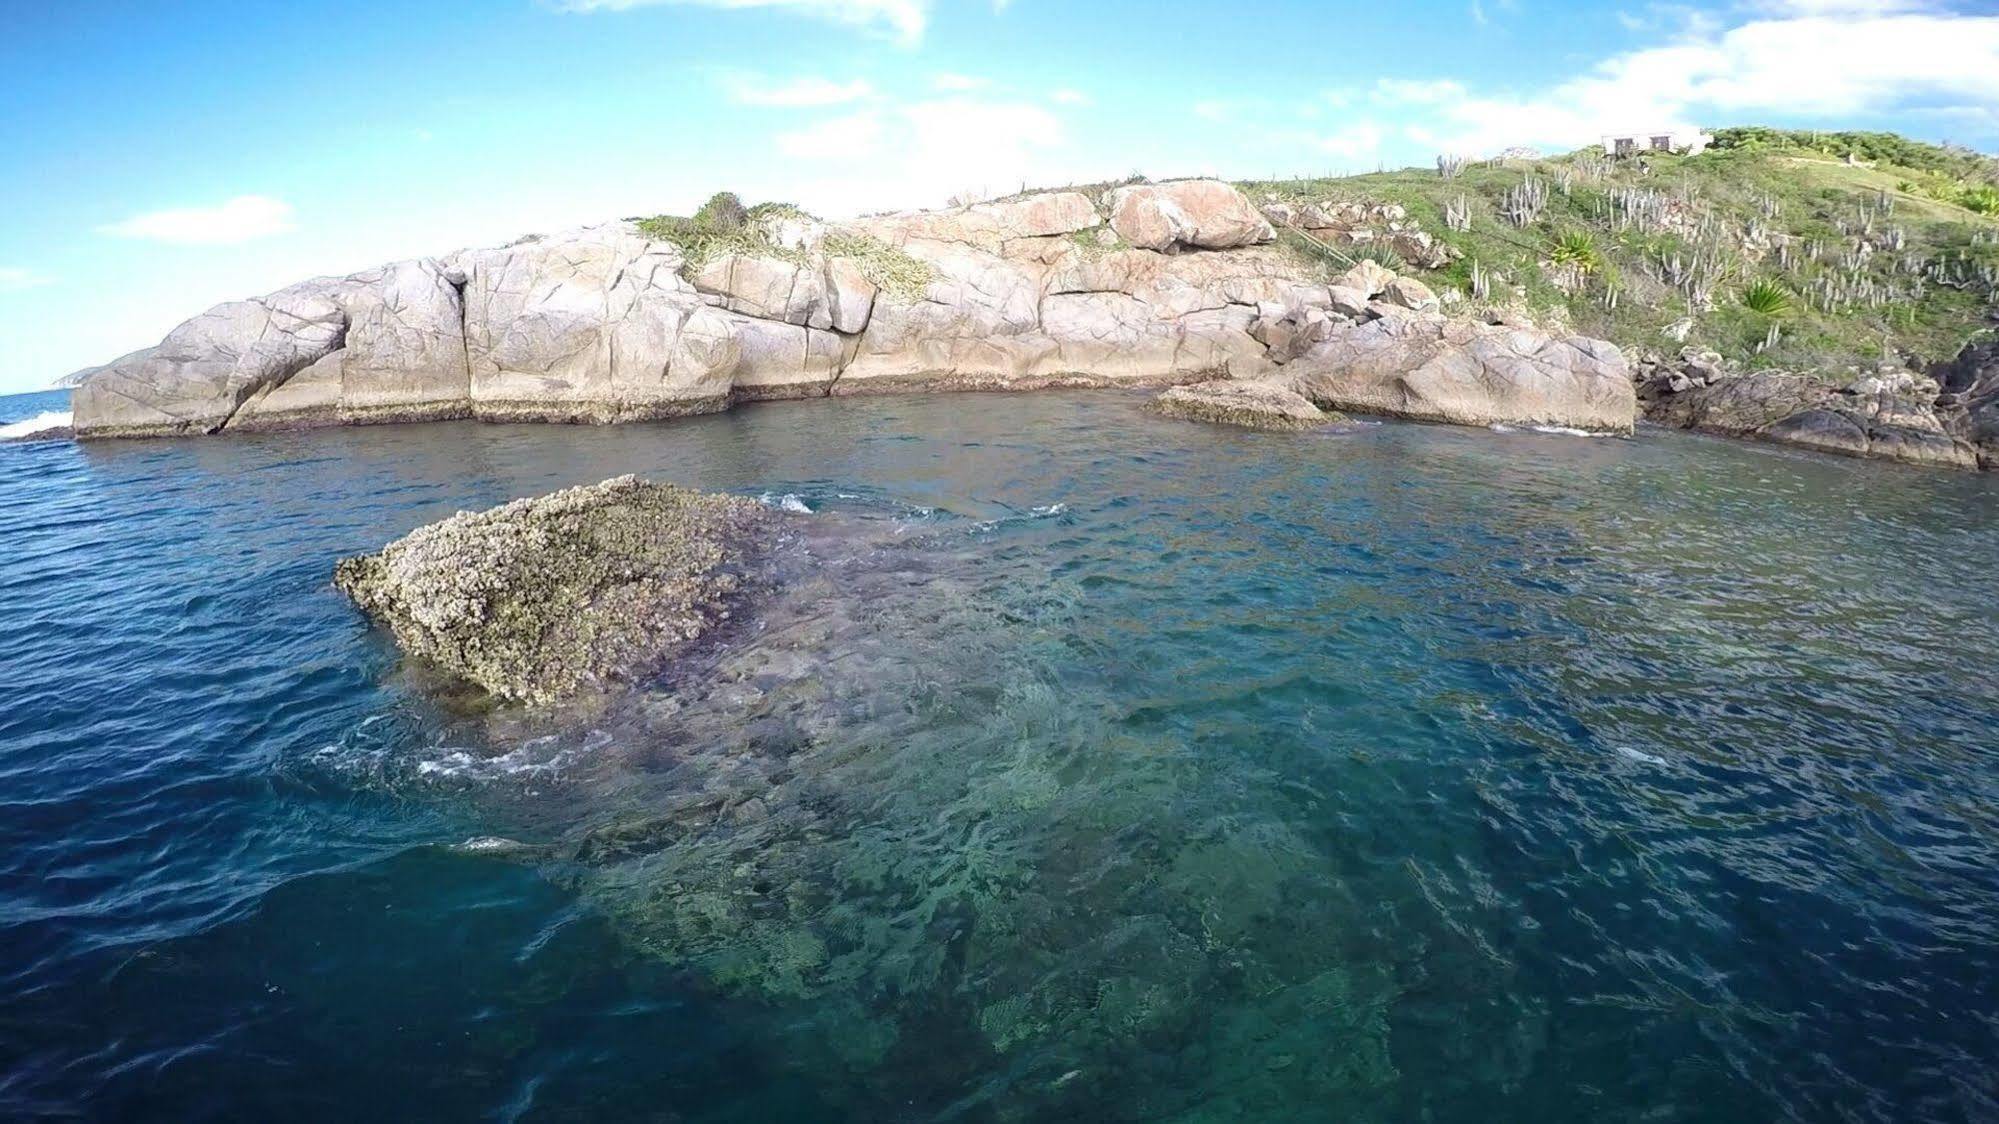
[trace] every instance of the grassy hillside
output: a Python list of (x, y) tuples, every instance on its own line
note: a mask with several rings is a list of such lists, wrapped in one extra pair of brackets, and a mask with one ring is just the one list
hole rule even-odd
[[(1699, 156), (1609, 161), (1595, 148), (1551, 159), (1475, 163), (1446, 173), (1425, 168), (1332, 179), (1242, 183), (1256, 201), (1361, 200), (1400, 203), (1423, 229), (1449, 243), (1462, 256), (1443, 271), (1412, 270), (1439, 288), (1455, 288), (1476, 302), (1519, 303), (1637, 351), (1675, 351), (1684, 344), (1712, 349), (1745, 366), (1826, 371), (1893, 357), (1922, 363), (1950, 357), (1983, 326), (1999, 295), (1999, 160), (1880, 133), (1810, 134), (1761, 129), (1719, 131), (1717, 147)], [(1325, 251), (1298, 240), (1302, 252), (1325, 257)]]

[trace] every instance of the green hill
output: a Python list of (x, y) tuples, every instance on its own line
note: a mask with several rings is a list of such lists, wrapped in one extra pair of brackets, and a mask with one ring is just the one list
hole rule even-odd
[[(1438, 271), (1388, 262), (1480, 303), (1523, 305), (1638, 352), (1710, 348), (1738, 365), (1828, 372), (1893, 358), (1921, 364), (1948, 359), (1983, 327), (1999, 299), (1999, 160), (1962, 149), (1925, 144), (1887, 133), (1809, 133), (1739, 127), (1718, 131), (1716, 146), (1701, 155), (1608, 160), (1597, 147), (1554, 158), (1498, 160), (1442, 170), (1416, 169), (1337, 178), (1240, 183), (1257, 201), (1365, 201), (1401, 204), (1422, 228), (1450, 246), (1457, 259)], [(1324, 243), (1287, 230), (1299, 253), (1323, 257), (1329, 270), (1345, 268), (1345, 259), (1379, 251)]]

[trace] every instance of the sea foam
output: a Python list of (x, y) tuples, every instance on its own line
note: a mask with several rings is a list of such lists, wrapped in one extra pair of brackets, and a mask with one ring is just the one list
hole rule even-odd
[(0, 426), (0, 440), (12, 440), (24, 438), (46, 431), (70, 427), (74, 417), (70, 411), (46, 411), (30, 418)]

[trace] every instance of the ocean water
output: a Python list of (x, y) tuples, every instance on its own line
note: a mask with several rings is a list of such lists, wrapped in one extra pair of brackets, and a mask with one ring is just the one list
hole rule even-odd
[[(1993, 1120), (1999, 1104), (1999, 481), (1657, 433), (1632, 441), (1388, 424), (1296, 438), (1159, 420), (1118, 392), (784, 402), (665, 425), (601, 429), (453, 424), (182, 441), (0, 445), (0, 1116), (170, 1120), (1211, 1121)], [(800, 521), (784, 590), (659, 678), (552, 714), (493, 707), (399, 656), (328, 584), (333, 563), (447, 514), (628, 472), (764, 498)], [(60, 408), (60, 399), (0, 399), (0, 424)]]

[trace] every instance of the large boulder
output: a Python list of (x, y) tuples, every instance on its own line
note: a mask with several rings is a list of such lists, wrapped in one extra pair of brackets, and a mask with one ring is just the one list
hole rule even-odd
[(1861, 380), (1845, 389), (1814, 376), (1780, 371), (1687, 374), (1684, 370), (1667, 373), (1647, 389), (1646, 417), (1662, 424), (1732, 436), (1748, 437), (1844, 455), (1895, 460), (1915, 464), (1975, 468), (1981, 463), (1974, 441), (1955, 433), (1937, 412), (1932, 394), (1916, 391), (1913, 382), (1890, 383), (1880, 379)]
[(1214, 180), (1192, 180), (1117, 188), (1110, 195), (1111, 226), (1131, 246), (1163, 253), (1184, 249), (1223, 250), (1270, 242), (1275, 237), (1271, 225), (1241, 193), (1229, 184)]
[[(340, 278), (316, 278), (256, 299), (224, 303), (176, 327), (161, 343), (82, 375), (73, 403), (80, 436), (162, 435), (361, 420), (420, 420), (462, 415), (467, 407), (467, 371), (458, 285), (438, 263), (428, 259), (398, 263)], [(294, 394), (272, 401), (272, 393), (309, 369), (313, 374)]]
[(746, 587), (780, 517), (752, 500), (709, 495), (628, 476), (474, 513), (461, 513), (414, 531), (376, 554), (344, 559), (336, 567), (334, 584), (368, 615), (387, 626), (406, 653), (508, 700), (543, 703), (644, 671), (712, 629)]
[(340, 298), (349, 284), (343, 279), (323, 278), (298, 284), (261, 298), (221, 304), (176, 327), (159, 345), (128, 355), (90, 374), (73, 393), (72, 407), (80, 436), (212, 433), (224, 427), (246, 400), (323, 358), (340, 346), (349, 322)]
[(1382, 293), (1381, 299), (1388, 304), (1415, 311), (1426, 311), (1438, 308), (1441, 303), (1435, 292), (1418, 280), (1406, 277), (1396, 277), (1388, 283)]
[(1953, 436), (1975, 450), (1983, 467), (1999, 470), (1999, 339), (1990, 338), (1966, 345), (1954, 361), (1938, 372), (1942, 393), (1938, 405)]
[(1229, 425), (1259, 430), (1292, 432), (1314, 429), (1346, 419), (1335, 413), (1327, 413), (1295, 391), (1283, 385), (1260, 381), (1219, 380), (1167, 389), (1154, 402), (1154, 408), (1167, 417)]
[(261, 430), (342, 422), (411, 421), (463, 417), (469, 412), (470, 384), (462, 326), (461, 276), (448, 272), (432, 259), (401, 262), (350, 276), (336, 296), (346, 320), (342, 344), (288, 378), (272, 379), (245, 401), (227, 425), (232, 430)]
[(1397, 280), (1397, 274), (1379, 263), (1371, 259), (1362, 259), (1333, 283), (1335, 287), (1361, 294), (1370, 300), (1385, 293), (1391, 284)]
[(1636, 401), (1625, 357), (1613, 344), (1580, 336), (1559, 337), (1408, 312), (1341, 328), (1284, 367), (1287, 383), (1310, 400), (1329, 408), (1464, 425), (1516, 424), (1557, 426), (1597, 432), (1630, 433), (1635, 425)]

